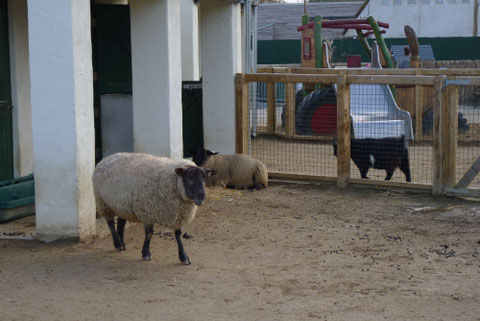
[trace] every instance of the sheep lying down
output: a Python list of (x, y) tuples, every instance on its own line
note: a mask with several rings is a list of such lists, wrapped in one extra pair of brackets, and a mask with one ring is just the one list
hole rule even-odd
[(268, 171), (265, 165), (261, 162), (252, 158), (247, 155), (240, 154), (226, 155), (219, 155), (215, 152), (201, 148), (197, 148), (193, 153), (192, 159), (195, 164), (213, 169), (219, 171), (215, 176), (207, 178), (206, 184), (234, 188), (248, 188), (259, 189), (268, 187)]
[[(196, 166), (193, 162), (186, 160), (175, 161), (171, 159), (145, 154), (119, 153), (104, 158), (96, 167), (93, 176), (93, 182), (97, 212), (105, 218), (111, 232), (115, 248), (119, 251), (125, 250), (124, 231), (126, 221), (143, 223), (145, 232), (145, 238), (142, 250), (142, 256), (144, 260), (151, 260), (150, 241), (153, 235), (153, 227), (155, 223), (173, 229), (178, 246), (179, 260), (186, 265), (191, 263), (184, 250), (181, 238), (182, 228), (193, 221), (198, 206), (202, 205), (205, 199), (205, 181), (208, 176), (214, 175), (216, 171)], [(114, 222), (114, 216), (118, 217), (116, 230)]]

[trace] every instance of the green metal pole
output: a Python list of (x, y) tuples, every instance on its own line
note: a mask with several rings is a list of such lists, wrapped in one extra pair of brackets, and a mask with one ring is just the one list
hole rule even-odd
[(373, 30), (378, 44), (379, 44), (381, 50), (386, 61), (388, 68), (394, 68), (392, 60), (387, 48), (386, 44), (380, 32), (380, 29), (376, 21), (373, 16), (368, 16), (367, 20), (372, 27)]
[(316, 67), (318, 68), (322, 68), (323, 66), (323, 61), (322, 40), (322, 19), (320, 16), (316, 16), (315, 19), (314, 33), (315, 43), (316, 63)]
[(362, 31), (357, 29), (356, 31), (358, 38), (360, 41), (362, 46), (366, 52), (370, 60), (371, 58), (371, 49), (369, 44), (362, 32)]
[(302, 25), (307, 25), (309, 22), (309, 16), (307, 15), (303, 15), (302, 18)]

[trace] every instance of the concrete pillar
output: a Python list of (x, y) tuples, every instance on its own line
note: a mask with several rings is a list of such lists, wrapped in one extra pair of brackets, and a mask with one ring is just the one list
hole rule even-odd
[(94, 146), (93, 105), (93, 87), (90, 26), (90, 0), (43, 1), (28, 0), (28, 6), (32, 123), (33, 133), (35, 186), (36, 192), (36, 221), (37, 237), (42, 240), (60, 238), (86, 238), (95, 234), (95, 206), (91, 178), (95, 164)]
[(30, 96), (30, 77), (28, 35), (28, 19), (27, 0), (8, 0), (9, 19), (11, 78), (13, 114), (14, 173), (16, 177), (25, 176), (33, 172), (33, 155), (32, 126)]
[(200, 78), (199, 43), (199, 19), (198, 5), (191, 0), (181, 0), (181, 33), (182, 79), (184, 81), (198, 81)]
[(201, 1), (201, 35), (203, 86), (203, 111), (204, 139), (206, 148), (224, 153), (235, 153), (235, 98), (234, 75), (242, 71), (241, 16), (241, 9), (240, 4), (222, 0)]
[(180, 3), (176, 0), (130, 0), (132, 51), (133, 105), (134, 147), (135, 152), (143, 152), (175, 158), (181, 158), (183, 154), (182, 122), (181, 79), (181, 44), (180, 21)]

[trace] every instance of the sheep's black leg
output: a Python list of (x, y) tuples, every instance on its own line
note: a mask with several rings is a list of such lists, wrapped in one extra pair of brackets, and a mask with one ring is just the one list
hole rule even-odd
[(114, 246), (118, 251), (126, 250), (122, 244), (123, 243), (120, 238), (120, 237), (115, 229), (114, 219), (113, 218), (110, 218), (106, 219), (107, 223), (112, 235)]
[(120, 217), (118, 217), (117, 222), (117, 232), (119, 236), (122, 246), (123, 246), (123, 250), (125, 250), (124, 236), (124, 232), (126, 223), (126, 220)]
[(393, 169), (389, 168), (391, 169), (386, 169), (387, 175), (385, 179), (386, 180), (390, 180), (393, 175), (394, 171), (394, 169)]
[(179, 258), (182, 263), (182, 264), (187, 265), (191, 264), (191, 263), (188, 257), (185, 252), (182, 242), (181, 237), (182, 232), (181, 229), (177, 229), (176, 231), (175, 229), (175, 237), (177, 242), (178, 248)]
[(363, 179), (368, 179), (367, 174), (369, 170), (369, 168), (367, 167), (362, 167), (364, 168), (359, 168), (362, 180)]
[(408, 154), (406, 159), (402, 159), (401, 167), (400, 168), (405, 175), (406, 176), (406, 180), (407, 182), (411, 182), (411, 177), (409, 165), (408, 156)]
[(153, 228), (154, 224), (144, 224), (145, 236), (144, 245), (143, 243), (142, 252), (142, 256), (143, 260), (148, 261), (146, 260), (151, 260), (150, 246), (150, 242), (154, 232)]

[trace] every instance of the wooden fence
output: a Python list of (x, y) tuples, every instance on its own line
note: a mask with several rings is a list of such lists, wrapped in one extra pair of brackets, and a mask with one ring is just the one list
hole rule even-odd
[[(267, 121), (266, 130), (268, 134), (280, 136), (284, 139), (322, 140), (322, 137), (295, 135), (295, 83), (337, 84), (337, 155), (336, 178), (328, 177), (319, 177), (281, 172), (270, 172), (271, 177), (279, 177), (320, 180), (330, 180), (335, 179), (338, 187), (345, 187), (350, 183), (369, 184), (424, 189), (431, 189), (434, 195), (447, 194), (456, 194), (480, 197), (480, 189), (466, 189), (469, 183), (476, 175), (480, 169), (480, 156), (457, 183), (456, 175), (457, 122), (459, 85), (480, 86), (480, 70), (452, 69), (446, 70), (440, 69), (327, 69), (269, 67), (260, 69), (258, 74), (236, 74), (236, 152), (247, 154), (250, 136), (249, 123), (249, 83), (265, 82), (267, 89)], [(431, 87), (431, 104), (433, 111), (433, 127), (432, 184), (420, 184), (361, 180), (350, 178), (350, 84), (382, 84), (400, 86), (412, 86), (413, 93), (417, 98), (412, 100), (414, 107), (410, 112), (415, 117), (417, 135), (421, 135), (421, 124), (424, 102), (420, 98), (426, 96), (420, 92), (425, 86)], [(285, 83), (285, 132), (281, 134), (275, 133), (276, 91), (275, 83)]]

